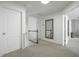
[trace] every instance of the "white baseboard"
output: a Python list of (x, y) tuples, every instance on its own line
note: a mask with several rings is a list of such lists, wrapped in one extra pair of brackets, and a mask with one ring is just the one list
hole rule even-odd
[(43, 38), (45, 39), (41, 39), (47, 41), (58, 44), (62, 45), (62, 44), (52, 39), (51, 39)]

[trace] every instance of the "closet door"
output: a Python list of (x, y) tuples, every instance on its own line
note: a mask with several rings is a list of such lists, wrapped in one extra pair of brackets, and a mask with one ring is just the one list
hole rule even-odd
[(20, 12), (13, 10), (4, 8), (0, 8), (0, 55), (13, 51), (21, 48), (21, 16)]
[(4, 26), (5, 22), (5, 18), (6, 20), (5, 15), (5, 10), (2, 8), (0, 8), (0, 56), (5, 53), (6, 49), (7, 50), (6, 46), (7, 47), (6, 43), (8, 42), (5, 40), (5, 29), (4, 31), (5, 27), (4, 28), (5, 24)]
[(6, 9), (6, 13), (7, 17), (6, 15), (5, 26), (5, 40), (7, 40), (7, 52), (13, 51), (21, 48), (21, 16), (20, 12), (14, 10)]

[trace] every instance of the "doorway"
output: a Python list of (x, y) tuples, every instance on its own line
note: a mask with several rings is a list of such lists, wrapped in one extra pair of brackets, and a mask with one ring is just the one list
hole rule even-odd
[[(68, 42), (66, 46), (71, 50), (76, 53), (79, 54), (78, 49), (79, 51), (79, 45), (78, 47), (79, 43), (79, 14), (78, 10), (79, 12), (79, 7), (77, 7), (71, 11), (65, 16), (68, 16), (64, 18), (65, 23), (63, 24), (65, 25), (64, 28), (64, 39), (63, 42), (65, 42), (64, 40), (66, 39), (67, 41), (68, 39), (67, 43)], [(66, 34), (68, 34), (67, 27), (69, 27), (69, 36)], [(69, 24), (71, 25), (67, 25), (68, 21), (67, 23), (67, 19), (69, 20)], [(69, 18), (67, 18), (67, 17), (68, 17)]]

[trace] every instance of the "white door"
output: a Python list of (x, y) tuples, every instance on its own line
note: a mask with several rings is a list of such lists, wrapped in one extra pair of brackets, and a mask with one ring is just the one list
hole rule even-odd
[(6, 39), (5, 41), (3, 33), (4, 31), (4, 20), (5, 18), (3, 13), (4, 11), (1, 7), (0, 9), (0, 55), (3, 54), (5, 47), (5, 43)]
[(21, 16), (20, 12), (15, 11), (10, 9), (0, 8), (0, 55), (3, 54), (7, 53), (14, 50), (19, 49), (21, 46), (20, 47), (21, 43)]

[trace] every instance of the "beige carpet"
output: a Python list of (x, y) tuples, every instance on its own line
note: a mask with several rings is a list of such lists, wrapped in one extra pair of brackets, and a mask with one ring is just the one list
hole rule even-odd
[(5, 57), (78, 57), (79, 55), (76, 54), (64, 47), (60, 45), (53, 43), (52, 43), (45, 41), (41, 40), (39, 44), (35, 45), (29, 47), (24, 49), (25, 50), (18, 50), (8, 53), (2, 56)]

